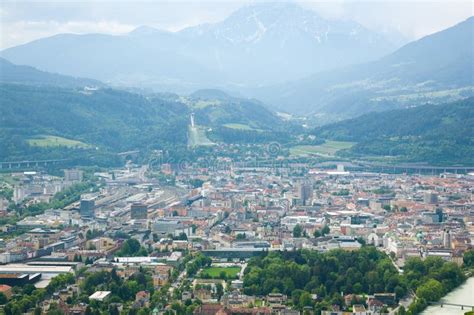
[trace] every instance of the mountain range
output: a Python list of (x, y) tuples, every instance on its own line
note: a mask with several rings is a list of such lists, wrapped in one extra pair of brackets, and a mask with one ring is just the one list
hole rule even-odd
[(93, 78), (115, 85), (150, 87), (177, 92), (188, 92), (201, 88), (217, 87), (232, 88), (268, 85), (304, 77), (317, 72), (376, 59), (394, 50), (396, 46), (386, 37), (370, 30), (355, 22), (324, 19), (315, 12), (304, 8), (294, 3), (278, 2), (249, 5), (238, 10), (221, 22), (190, 27), (177, 32), (168, 32), (145, 26), (136, 29), (128, 34), (120, 36), (97, 34), (62, 34), (38, 40), (2, 51), (1, 56), (16, 64), (29, 65), (45, 71), (81, 77)]
[(450, 28), (409, 43), (396, 51), (376, 61), (318, 73), (303, 79), (254, 90), (247, 94), (258, 98), (280, 110), (296, 113), (312, 113), (329, 120), (335, 117), (339, 119), (352, 117), (372, 111), (380, 111), (430, 103), (442, 103), (474, 95), (474, 61), (473, 57), (474, 17), (472, 17)]
[[(178, 156), (195, 152), (186, 148), (189, 138), (194, 139), (192, 147), (204, 143), (266, 143), (277, 141), (284, 146), (296, 145), (312, 132), (315, 141), (338, 140), (354, 142), (354, 146), (342, 152), (351, 158), (367, 156), (407, 161), (438, 163), (473, 163), (474, 76), (473, 46), (474, 16), (446, 30), (425, 37), (392, 51), (394, 46), (387, 39), (352, 22), (329, 21), (292, 3), (263, 3), (242, 8), (221, 22), (193, 27), (174, 33), (143, 26), (124, 36), (61, 34), (2, 51), (0, 61), (0, 160), (76, 157), (88, 163), (105, 165), (117, 158), (116, 152), (139, 149), (145, 156), (155, 149), (169, 150)], [(197, 125), (190, 138), (188, 126), (193, 113)], [(302, 128), (312, 125), (326, 125), (313, 130)]]

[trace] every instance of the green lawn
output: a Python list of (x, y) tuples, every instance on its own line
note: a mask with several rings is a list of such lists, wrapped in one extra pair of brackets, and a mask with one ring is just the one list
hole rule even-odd
[(12, 186), (15, 185), (16, 185), (21, 181), (16, 177), (12, 177), (11, 173), (6, 173), (4, 174), (0, 174), (0, 187), (2, 187), (2, 184), (5, 183)]
[(237, 276), (241, 269), (240, 267), (208, 267), (204, 269), (203, 269), (199, 276), (202, 278), (210, 278), (221, 279), (221, 274), (223, 271), (226, 275), (226, 279), (235, 279), (239, 276)]
[(33, 138), (27, 140), (28, 144), (32, 146), (45, 147), (58, 147), (62, 146), (67, 147), (76, 147), (85, 148), (89, 147), (89, 145), (80, 141), (65, 138), (57, 136), (45, 135), (40, 135)]
[(242, 130), (257, 130), (248, 125), (236, 123), (227, 123), (229, 124), (224, 124), (223, 126), (228, 128)]
[(351, 142), (333, 141), (327, 141), (320, 145), (304, 145), (292, 147), (290, 150), (290, 154), (294, 156), (299, 155), (313, 155), (330, 156), (334, 156), (338, 150), (351, 148), (355, 143)]

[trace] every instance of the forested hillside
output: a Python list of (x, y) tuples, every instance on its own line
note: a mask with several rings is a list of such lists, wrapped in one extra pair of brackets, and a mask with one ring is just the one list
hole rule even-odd
[[(102, 89), (91, 91), (72, 89), (62, 89), (54, 87), (42, 87), (5, 84), (0, 86), (2, 97), (0, 108), (0, 129), (2, 148), (0, 155), (1, 160), (23, 159), (27, 154), (31, 158), (38, 156), (45, 158), (56, 158), (64, 156), (70, 150), (100, 152), (117, 152), (139, 148), (144, 149), (155, 146), (162, 146), (168, 143), (186, 143), (185, 129), (187, 109), (185, 105), (159, 99), (148, 99), (140, 95), (109, 89)], [(47, 143), (34, 140), (45, 136), (56, 136), (61, 137), (57, 143)], [(71, 144), (61, 138), (78, 141), (79, 145)]]
[(263, 103), (254, 99), (240, 98), (232, 96), (220, 90), (214, 89), (203, 89), (195, 92), (185, 97), (171, 94), (165, 95), (166, 98), (176, 102), (182, 102), (188, 106), (189, 110), (194, 113), (196, 124), (204, 127), (208, 127), (208, 134), (212, 140), (216, 142), (235, 143), (263, 143), (271, 141), (275, 141), (284, 142), (288, 140), (290, 134), (301, 130), (302, 128), (292, 123), (284, 121), (273, 112), (265, 107)]
[[(96, 159), (105, 154), (110, 159), (114, 153), (137, 149), (144, 153), (154, 149), (170, 149), (178, 151), (187, 145), (187, 127), (191, 113), (195, 111), (197, 124), (210, 128), (218, 141), (223, 139), (219, 130), (230, 130), (246, 141), (263, 140), (258, 137), (245, 137), (250, 129), (251, 133), (269, 132), (277, 128), (283, 129), (283, 124), (278, 117), (258, 103), (234, 98), (215, 100), (196, 98), (183, 99), (177, 96), (167, 97), (156, 95), (146, 96), (108, 88), (98, 89), (70, 89), (47, 86), (8, 84), (1, 84), (0, 89), (2, 100), (0, 107), (0, 136), (1, 142), (0, 161), (32, 159), (39, 158), (44, 159), (82, 156), (83, 159), (92, 158)], [(249, 130), (245, 131), (232, 128), (236, 126), (248, 126)]]
[(427, 105), (414, 108), (367, 114), (357, 118), (344, 121), (316, 129), (314, 134), (327, 139), (358, 142), (345, 154), (353, 155), (400, 156), (405, 160), (414, 161), (424, 161), (432, 163), (451, 163), (474, 164), (474, 97), (464, 100), (442, 105)]

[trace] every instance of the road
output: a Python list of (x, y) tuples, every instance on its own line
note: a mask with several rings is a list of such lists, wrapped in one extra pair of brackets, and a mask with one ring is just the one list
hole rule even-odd
[(242, 266), (241, 271), (239, 273), (239, 280), (243, 281), (244, 274), (246, 267), (247, 269), (248, 263), (245, 262)]
[(400, 300), (399, 303), (398, 307), (390, 311), (389, 315), (396, 315), (401, 305), (403, 305), (406, 311), (413, 301), (415, 297), (415, 296), (414, 292), (410, 292), (408, 296), (403, 299)]
[(169, 289), (169, 293), (172, 294), (175, 289), (178, 288), (181, 283), (186, 276), (187, 275), (186, 270), (184, 270), (179, 274), (177, 278), (171, 285)]

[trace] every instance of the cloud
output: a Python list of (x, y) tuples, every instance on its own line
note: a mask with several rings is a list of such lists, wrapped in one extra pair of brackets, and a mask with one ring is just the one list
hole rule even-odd
[(303, 2), (308, 7), (312, 8), (323, 16), (329, 18), (338, 18), (354, 20), (368, 28), (383, 33), (397, 32), (409, 39), (418, 39), (424, 36), (440, 31), (456, 24), (464, 20), (473, 15), (473, 2), (468, 0), (375, 0), (335, 0), (334, 2), (316, 1)]

